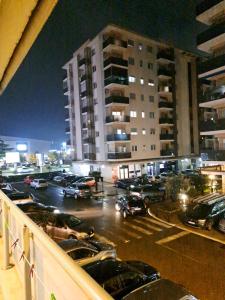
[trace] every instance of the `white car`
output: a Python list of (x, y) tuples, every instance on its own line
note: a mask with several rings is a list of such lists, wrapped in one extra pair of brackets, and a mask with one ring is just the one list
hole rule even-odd
[(30, 186), (36, 189), (43, 188), (47, 188), (48, 186), (48, 182), (44, 179), (34, 179), (30, 184)]

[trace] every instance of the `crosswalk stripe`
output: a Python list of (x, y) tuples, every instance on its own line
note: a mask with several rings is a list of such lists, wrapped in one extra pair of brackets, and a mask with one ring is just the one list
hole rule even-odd
[(144, 221), (138, 220), (140, 219), (136, 219), (132, 221), (143, 225), (148, 228), (152, 229), (159, 232), (160, 231), (162, 231), (162, 229), (153, 225), (148, 224)]
[(174, 240), (182, 237), (191, 233), (186, 231), (182, 231), (178, 233), (167, 237), (157, 241), (156, 244), (162, 245), (161, 244), (167, 243)]
[(147, 235), (152, 235), (152, 232), (151, 232), (140, 227), (127, 222), (123, 222), (123, 224), (128, 226), (132, 228), (137, 231), (138, 231)]
[(123, 242), (127, 241), (127, 238), (123, 237), (125, 236), (119, 235), (118, 234), (118, 233), (110, 231), (111, 230), (104, 230), (105, 233), (108, 234), (114, 238), (116, 237), (116, 239)]
[(146, 217), (144, 217), (142, 218), (151, 223), (153, 223), (159, 225), (165, 228), (170, 228), (173, 227), (162, 222), (156, 220), (152, 218)]
[(95, 233), (95, 237), (101, 241), (102, 242), (113, 245), (115, 248), (116, 244), (115, 243), (108, 239), (106, 237)]
[(120, 230), (127, 234), (129, 236), (137, 239), (141, 239), (143, 237), (133, 232), (131, 232), (128, 230), (124, 228), (120, 228)]

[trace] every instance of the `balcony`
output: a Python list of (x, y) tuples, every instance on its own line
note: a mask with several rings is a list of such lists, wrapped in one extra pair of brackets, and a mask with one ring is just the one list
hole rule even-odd
[(91, 160), (96, 160), (96, 154), (94, 153), (84, 153), (84, 159)]
[(223, 74), (224, 76), (225, 70), (225, 54), (222, 54), (222, 55), (215, 57), (212, 58), (198, 64), (198, 77), (201, 78), (209, 78), (213, 79), (213, 76), (218, 76), (219, 74)]
[(84, 91), (80, 93), (80, 97), (83, 98), (88, 96), (89, 95), (87, 91)]
[(164, 124), (173, 125), (174, 123), (174, 119), (171, 117), (163, 117), (159, 118), (159, 124)]
[(104, 62), (104, 68), (105, 68), (110, 65), (113, 64), (113, 65), (117, 65), (123, 67), (128, 67), (128, 61), (121, 58), (115, 57), (111, 57), (107, 58)]
[(80, 77), (80, 82), (82, 82), (88, 79), (88, 76), (85, 74)]
[(127, 42), (119, 39), (117, 39), (113, 37), (110, 37), (106, 39), (103, 43), (103, 49), (104, 49), (109, 46), (113, 46), (123, 48), (127, 48)]
[(94, 138), (90, 137), (85, 137), (87, 138), (83, 138), (83, 143), (86, 144), (94, 144), (95, 143)]
[(130, 134), (110, 134), (109, 135), (108, 134), (106, 138), (107, 140), (108, 141), (130, 141)]
[(202, 107), (208, 107), (213, 108), (215, 105), (215, 107), (224, 106), (225, 104), (225, 85), (220, 85), (222, 86), (219, 86), (207, 89), (204, 94), (200, 94), (199, 97), (199, 102), (200, 102), (199, 106)]
[(63, 92), (65, 95), (68, 94), (69, 90), (68, 89), (67, 83), (66, 85), (63, 85)]
[(104, 85), (105, 87), (111, 84), (127, 85), (128, 85), (128, 79), (127, 77), (115, 76), (111, 76), (107, 78), (104, 81)]
[(68, 146), (71, 146), (71, 142), (69, 138), (66, 142), (67, 147)]
[(205, 12), (221, 2), (223, 2), (223, 0), (205, 0), (203, 1), (197, 5), (196, 10), (196, 14), (197, 16)]
[(121, 122), (130, 122), (130, 116), (119, 116), (109, 115), (111, 116), (106, 116), (105, 124), (106, 123)]
[(160, 150), (160, 156), (174, 156), (174, 149), (166, 149), (164, 150)]
[(83, 59), (79, 60), (78, 65), (80, 67), (88, 62), (86, 60), (85, 58), (81, 58)]
[(109, 160), (110, 159), (127, 159), (131, 158), (131, 152), (109, 152), (107, 156)]
[(129, 103), (129, 97), (122, 96), (118, 96), (112, 95), (114, 96), (110, 96), (106, 98), (105, 99), (105, 105), (115, 104), (115, 105), (119, 104), (118, 105), (122, 104), (123, 105), (128, 105)]
[(225, 118), (221, 119), (213, 120), (201, 121), (199, 124), (199, 128), (201, 132), (214, 131), (221, 131), (221, 130), (225, 131)]
[(215, 48), (219, 45), (225, 42), (225, 22), (223, 22), (213, 26), (201, 33), (197, 36), (197, 43), (198, 49), (199, 49), (206, 52), (211, 52), (212, 45), (212, 43)]
[(92, 123), (84, 123), (86, 122), (82, 123), (82, 129), (93, 129), (94, 128), (94, 124)]
[(93, 113), (93, 106), (88, 105), (83, 107), (82, 108), (82, 113)]
[(70, 117), (68, 112), (67, 114), (66, 112), (65, 116), (65, 120), (69, 120)]
[(173, 134), (166, 133), (164, 134), (160, 134), (160, 140), (174, 140), (174, 134), (172, 133)]
[(67, 75), (66, 73), (63, 77), (63, 81), (66, 80), (67, 80)]
[(70, 104), (68, 98), (67, 98), (65, 102), (64, 100), (64, 106), (65, 108), (69, 108)]
[(70, 127), (66, 127), (65, 130), (66, 134), (70, 134)]
[(160, 67), (157, 72), (158, 77), (163, 79), (167, 79), (172, 77), (174, 72), (173, 70), (166, 68)]
[(206, 160), (221, 161), (225, 161), (225, 152), (224, 148), (223, 150), (216, 150), (204, 148), (202, 149), (200, 149), (200, 154), (203, 155), (204, 153), (204, 157), (208, 158), (207, 159), (203, 159)]
[(172, 92), (172, 87), (168, 85), (164, 85), (166, 86), (158, 86), (158, 92), (160, 96), (166, 96), (171, 94)]
[(174, 62), (174, 53), (171, 52), (173, 51), (169, 51), (161, 50), (163, 51), (159, 51), (157, 54), (157, 60), (166, 61), (171, 62), (169, 63)]
[(173, 109), (173, 103), (172, 102), (164, 101), (160, 101), (158, 105), (159, 108)]

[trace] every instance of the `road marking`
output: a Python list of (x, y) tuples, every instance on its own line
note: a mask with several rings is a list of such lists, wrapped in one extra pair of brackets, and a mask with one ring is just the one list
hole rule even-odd
[(123, 222), (123, 224), (128, 226), (134, 229), (135, 230), (147, 235), (148, 235), (148, 236), (153, 234), (153, 233), (138, 226), (131, 224), (127, 222)]
[(120, 228), (120, 231), (122, 231), (127, 234), (127, 235), (137, 239), (141, 239), (143, 237), (133, 232), (131, 232), (128, 230), (124, 228)]
[(116, 234), (116, 233), (109, 230), (102, 229), (104, 230), (104, 233), (108, 234), (113, 237), (113, 240), (115, 238), (120, 241), (124, 243), (128, 241), (127, 238), (124, 237), (124, 236)]
[(159, 225), (165, 228), (170, 228), (173, 226), (169, 225), (168, 225), (163, 222), (158, 221), (154, 219), (148, 217), (144, 217), (142, 218), (149, 222)]
[(102, 242), (110, 244), (114, 246), (115, 248), (116, 246), (116, 244), (110, 240), (106, 238), (106, 237), (95, 233), (95, 235), (94, 236)]
[(159, 232), (160, 231), (162, 231), (162, 229), (153, 225), (148, 224), (147, 225), (145, 221), (142, 221), (138, 219), (136, 219), (132, 221), (143, 225), (148, 228), (152, 229)]
[(180, 232), (176, 234), (172, 235), (157, 241), (156, 244), (160, 244), (159, 245), (170, 242), (171, 241), (175, 240), (189, 234), (189, 232), (185, 231), (181, 231), (183, 232)]

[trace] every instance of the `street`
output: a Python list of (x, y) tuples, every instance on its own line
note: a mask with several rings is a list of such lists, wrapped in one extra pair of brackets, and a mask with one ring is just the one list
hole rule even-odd
[[(124, 219), (120, 213), (115, 211), (114, 205), (115, 201), (115, 196), (109, 196), (101, 200), (89, 199), (76, 200), (72, 198), (68, 198), (64, 199), (62, 192), (63, 188), (55, 185), (50, 184), (47, 190), (43, 190), (37, 191), (21, 183), (17, 183), (12, 185), (20, 190), (27, 190), (31, 192), (38, 198), (41, 203), (57, 206), (61, 210), (75, 215), (85, 220), (95, 227), (96, 237), (107, 242), (113, 243), (117, 249), (118, 257), (124, 260), (142, 260), (157, 268), (163, 277), (170, 279), (183, 285), (199, 298), (207, 300), (225, 299), (225, 277), (224, 273), (225, 261), (225, 245), (195, 234), (187, 230), (178, 228), (167, 223), (154, 218), (148, 215), (144, 216), (130, 216)], [(224, 236), (220, 233), (216, 233), (222, 240)], [(209, 233), (204, 231), (206, 236)]]

